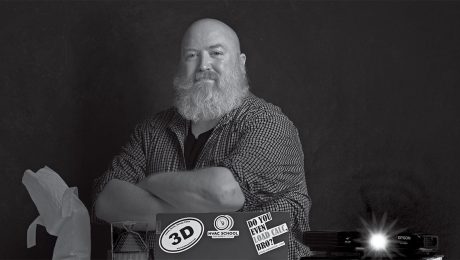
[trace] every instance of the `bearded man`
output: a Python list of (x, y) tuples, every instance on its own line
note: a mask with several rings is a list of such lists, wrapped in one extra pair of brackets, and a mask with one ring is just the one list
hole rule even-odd
[[(239, 40), (235, 32), (225, 24), (215, 19), (201, 19), (192, 24), (183, 36), (180, 66), (174, 81), (176, 95), (174, 107), (159, 113), (137, 126), (129, 141), (114, 159), (109, 169), (95, 181), (95, 201), (93, 209), (97, 218), (110, 222), (133, 220), (149, 223), (151, 229), (155, 229), (155, 215), (159, 213), (193, 212), (266, 211), (289, 211), (291, 218), (291, 230), (289, 248), (289, 259), (298, 259), (308, 253), (308, 248), (301, 243), (303, 232), (309, 229), (308, 222), (310, 199), (307, 193), (303, 163), (303, 153), (297, 129), (278, 107), (268, 103), (250, 93), (245, 68), (246, 56), (240, 50)], [(154, 248), (153, 235), (149, 237), (150, 247)]]

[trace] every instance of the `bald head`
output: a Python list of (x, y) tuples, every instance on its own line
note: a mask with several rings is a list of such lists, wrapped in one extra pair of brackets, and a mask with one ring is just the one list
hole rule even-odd
[(215, 19), (202, 19), (195, 22), (189, 27), (184, 36), (182, 42), (182, 53), (178, 71), (174, 80), (174, 84), (176, 91), (176, 96), (175, 105), (181, 115), (185, 118), (195, 122), (199, 121), (214, 120), (229, 112), (234, 108), (241, 104), (243, 97), (247, 95), (249, 87), (247, 82), (245, 66), (246, 58), (245, 54), (240, 52), (240, 47), (239, 40), (235, 32), (227, 25)]
[(181, 60), (179, 68), (179, 72), (190, 76), (205, 71), (212, 71), (218, 74), (221, 74), (226, 71), (232, 71), (237, 68), (244, 74), (246, 73), (245, 68), (246, 56), (240, 50), (239, 40), (234, 30), (224, 23), (215, 19), (205, 18), (194, 22), (187, 30), (183, 38), (182, 43)]
[(239, 39), (237, 35), (233, 29), (224, 23), (220, 21), (215, 19), (205, 18), (194, 22), (188, 29), (184, 35), (182, 42), (182, 49), (185, 50), (188, 48), (207, 47), (219, 44), (226, 45), (232, 52), (236, 54), (240, 54), (240, 46)]

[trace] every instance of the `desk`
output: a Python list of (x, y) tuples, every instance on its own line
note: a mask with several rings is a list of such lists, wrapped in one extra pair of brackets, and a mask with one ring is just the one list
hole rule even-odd
[[(357, 256), (312, 256), (310, 257), (305, 257), (300, 260), (329, 260), (327, 259), (333, 260), (337, 259), (344, 260), (361, 260), (365, 259), (366, 260), (370, 260), (374, 258), (364, 258)], [(434, 256), (429, 256), (409, 257), (403, 257), (383, 258), (379, 258), (377, 259), (386, 260), (442, 260), (444, 256), (442, 255), (432, 255)]]

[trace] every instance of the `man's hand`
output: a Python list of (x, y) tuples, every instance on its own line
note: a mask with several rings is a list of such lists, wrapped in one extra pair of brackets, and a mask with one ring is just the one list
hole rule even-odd
[(240, 187), (231, 173), (227, 168), (221, 167), (212, 167), (192, 171), (164, 173), (153, 174), (147, 177), (138, 184), (138, 186), (183, 212), (206, 212), (235, 211), (239, 209), (243, 206), (245, 199)]

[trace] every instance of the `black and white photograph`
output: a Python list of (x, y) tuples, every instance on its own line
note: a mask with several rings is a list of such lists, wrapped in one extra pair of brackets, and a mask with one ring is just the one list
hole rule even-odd
[(220, 1), (184, 0), (118, 1), (100, 0), (0, 0), (0, 161), (4, 179), (0, 182), (1, 212), (0, 259), (106, 260), (127, 259), (164, 260), (291, 260), (362, 259), (459, 260), (460, 253), (460, 1), (396, 1), (228, 0)]

